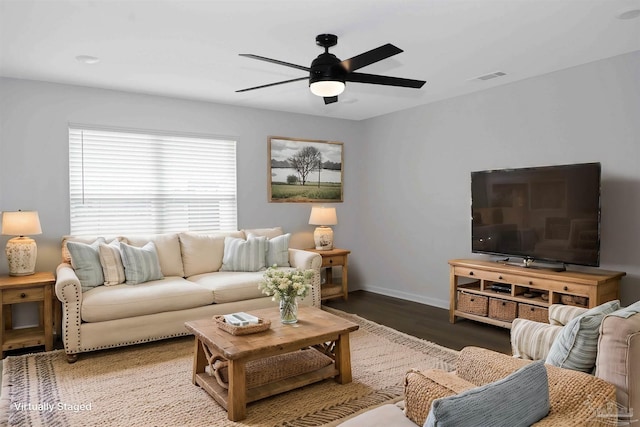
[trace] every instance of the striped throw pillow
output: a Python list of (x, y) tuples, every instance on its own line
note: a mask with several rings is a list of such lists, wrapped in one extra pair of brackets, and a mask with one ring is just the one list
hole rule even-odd
[(230, 237), (225, 237), (224, 246), (223, 263), (221, 269), (223, 271), (232, 271), (253, 272), (261, 270), (265, 268), (266, 243), (267, 237), (257, 237), (247, 240)]
[(104, 278), (99, 256), (98, 247), (106, 242), (104, 238), (100, 237), (92, 243), (88, 244), (77, 242), (67, 242), (67, 246), (71, 259), (72, 266), (81, 284), (82, 292), (85, 292), (104, 283)]
[(511, 330), (511, 339), (512, 355), (518, 358), (530, 360), (544, 360), (547, 356), (551, 347), (557, 336), (563, 330), (562, 326), (548, 324), (520, 318), (513, 319)]
[[(287, 232), (287, 234), (269, 238), (267, 236), (266, 261), (266, 266), (269, 267), (275, 266), (280, 267), (290, 267), (289, 258), (289, 245), (291, 234)], [(250, 240), (259, 237), (259, 236), (249, 233), (247, 237)]]
[(122, 256), (122, 260), (125, 272), (126, 284), (134, 285), (154, 280), (159, 280), (164, 278), (161, 271), (159, 260), (155, 244), (153, 242), (149, 242), (142, 247), (135, 247), (121, 242), (120, 247)]
[(104, 285), (109, 286), (124, 283), (126, 279), (124, 267), (122, 261), (120, 250), (120, 243), (116, 240), (114, 240), (107, 245), (103, 243), (99, 245), (99, 255), (104, 277)]
[(571, 369), (588, 373), (592, 372), (595, 366), (596, 359), (600, 325), (604, 316), (619, 309), (620, 305), (619, 300), (615, 300), (603, 304), (588, 310), (581, 315), (573, 319), (567, 323), (554, 341), (549, 352), (546, 359), (546, 363), (563, 368)]

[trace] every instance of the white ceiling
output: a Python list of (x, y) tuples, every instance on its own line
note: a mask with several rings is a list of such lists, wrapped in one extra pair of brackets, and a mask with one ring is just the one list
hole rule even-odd
[[(5, 76), (210, 101), (220, 103), (357, 120), (364, 119), (500, 85), (640, 49), (640, 19), (620, 20), (616, 15), (631, 9), (640, 9), (640, 0), (327, 0), (318, 1), (200, 0), (92, 0), (0, 0), (0, 75)], [(331, 52), (343, 60), (390, 42), (405, 52), (358, 71), (428, 81), (420, 90), (350, 83), (336, 104), (324, 105), (322, 99), (309, 93), (306, 80), (243, 93), (234, 90), (305, 76), (304, 71), (237, 56), (241, 53), (251, 53), (305, 66), (323, 51), (314, 43), (317, 34), (335, 33), (340, 39)], [(100, 63), (89, 65), (74, 60), (79, 54), (100, 57)], [(485, 82), (472, 79), (498, 70), (508, 75)]]

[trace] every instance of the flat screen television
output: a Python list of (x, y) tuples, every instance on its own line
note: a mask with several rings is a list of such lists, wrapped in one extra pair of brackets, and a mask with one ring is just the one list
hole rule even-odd
[(523, 265), (530, 266), (534, 261), (591, 266), (599, 266), (600, 242), (600, 191), (601, 163), (578, 164), (511, 169), (478, 171), (471, 173), (472, 219), (472, 252), (523, 258)]

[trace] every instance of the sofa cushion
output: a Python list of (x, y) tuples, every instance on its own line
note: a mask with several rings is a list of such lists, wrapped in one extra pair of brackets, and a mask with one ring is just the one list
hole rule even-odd
[(225, 237), (230, 237), (243, 238), (244, 234), (240, 231), (230, 231), (228, 232), (217, 232), (207, 233), (185, 232), (179, 234), (179, 238), (182, 255), (184, 271), (184, 276), (188, 277), (200, 274), (219, 271), (222, 265), (224, 250), (224, 241)]
[[(290, 267), (289, 258), (289, 245), (291, 234), (287, 233), (282, 235), (270, 238), (267, 238), (266, 258), (265, 262), (267, 267)], [(246, 239), (253, 239), (259, 237), (259, 236), (249, 233)]]
[(249, 234), (253, 234), (253, 235), (262, 237), (273, 238), (284, 234), (282, 227), (274, 227), (270, 228), (265, 228), (247, 229), (243, 229), (242, 232), (245, 238), (247, 238)]
[(432, 402), (436, 399), (454, 395), (466, 390), (477, 387), (475, 385), (462, 379), (454, 374), (440, 370), (434, 369), (430, 369), (422, 372), (412, 370), (408, 372), (405, 377), (404, 387), (405, 403), (405, 413), (407, 417), (420, 426), (424, 424), (430, 410)]
[(127, 285), (135, 285), (154, 280), (159, 280), (165, 278), (162, 274), (155, 245), (152, 241), (140, 248), (136, 247), (121, 242), (120, 247)]
[(168, 277), (163, 280), (148, 282), (134, 286), (123, 284), (107, 287), (101, 286), (84, 293), (81, 311), (82, 320), (86, 322), (97, 322), (186, 309), (208, 305), (214, 303), (211, 291), (179, 277)]
[(640, 412), (640, 373), (639, 369), (640, 353), (640, 301), (605, 316), (600, 326), (599, 349), (596, 362), (596, 376), (616, 386), (617, 392), (617, 402), (624, 408)]
[(424, 426), (429, 427), (441, 426), (472, 427), (482, 426), (503, 427), (529, 426), (545, 417), (549, 412), (550, 407), (549, 398), (549, 386), (546, 369), (543, 360), (526, 365), (510, 375), (498, 381), (479, 387), (468, 390), (460, 394), (435, 400), (432, 406)]
[(102, 243), (99, 246), (99, 255), (104, 277), (104, 285), (108, 286), (120, 284), (125, 282), (126, 278), (120, 250), (120, 242), (114, 240), (108, 244)]
[(619, 300), (610, 301), (588, 310), (570, 321), (563, 328), (554, 341), (548, 354), (546, 359), (546, 363), (563, 368), (576, 370), (588, 373), (592, 372), (595, 366), (596, 359), (600, 325), (602, 320), (605, 315), (613, 312), (620, 308)]
[(77, 276), (80, 281), (83, 292), (87, 291), (104, 283), (104, 277), (100, 260), (98, 246), (106, 242), (104, 238), (99, 238), (90, 244), (69, 241), (66, 246), (70, 254), (72, 267), (73, 267)]
[(207, 273), (189, 277), (188, 281), (192, 281), (212, 292), (214, 303), (224, 303), (256, 298), (260, 298), (265, 296), (259, 288), (258, 285), (263, 276), (264, 272), (230, 272), (221, 271), (213, 273)]
[(185, 276), (183, 267), (181, 249), (178, 233), (169, 233), (165, 234), (124, 236), (122, 240), (132, 246), (141, 247), (151, 241), (155, 244), (161, 269), (163, 276), (176, 276), (183, 277)]
[(258, 237), (246, 240), (230, 237), (226, 237), (224, 243), (224, 248), (223, 263), (221, 269), (223, 271), (246, 272), (253, 272), (261, 270), (265, 268), (266, 254), (266, 237)]

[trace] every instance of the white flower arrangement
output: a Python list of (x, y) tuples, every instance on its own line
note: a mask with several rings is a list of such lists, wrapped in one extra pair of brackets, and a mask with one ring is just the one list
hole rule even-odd
[(259, 288), (265, 294), (269, 296), (273, 296), (272, 300), (277, 301), (293, 297), (304, 298), (308, 293), (311, 287), (310, 282), (314, 274), (314, 270), (309, 269), (304, 271), (299, 269), (293, 270), (288, 270), (278, 269), (275, 265), (268, 268), (259, 284)]

